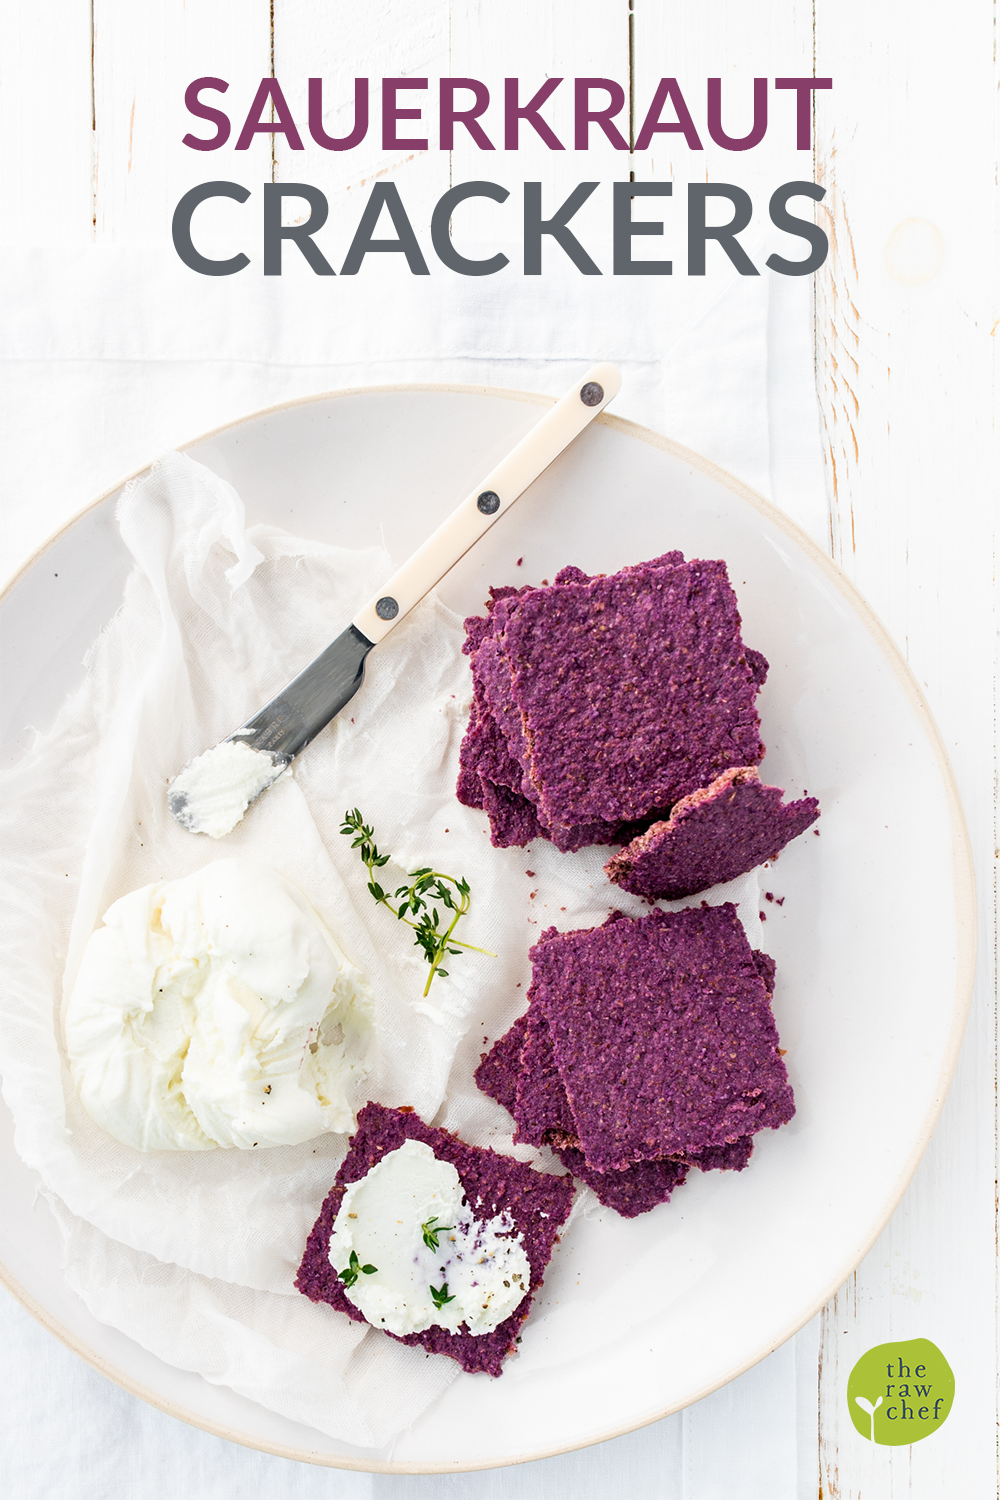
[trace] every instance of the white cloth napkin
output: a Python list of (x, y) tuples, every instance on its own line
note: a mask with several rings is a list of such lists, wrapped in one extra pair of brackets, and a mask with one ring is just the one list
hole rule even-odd
[(772, 299), (796, 294), (771, 275), (741, 278), (726, 261), (705, 277), (586, 278), (554, 257), (537, 279), (506, 272), (484, 282), (452, 276), (411, 277), (393, 256), (371, 256), (360, 275), (347, 281), (294, 274), (265, 279), (255, 270), (224, 279), (198, 277), (170, 252), (105, 244), (62, 251), (0, 249), (0, 274), (19, 291), (0, 325), (0, 390), (6, 407), (32, 418), (10, 425), (0, 490), (10, 501), (8, 530), (0, 542), (0, 574), (8, 574), (78, 509), (162, 452), (269, 405), (326, 390), (404, 382), (481, 384), (560, 395), (590, 363), (610, 358), (622, 367), (625, 382), (612, 410), (685, 443), (766, 493), (769, 489), (768, 322)]

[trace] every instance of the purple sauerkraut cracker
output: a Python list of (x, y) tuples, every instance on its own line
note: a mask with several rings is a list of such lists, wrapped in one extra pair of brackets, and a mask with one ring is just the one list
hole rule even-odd
[(479, 776), (479, 765), (484, 753), (484, 741), (488, 730), (478, 703), (474, 698), (470, 711), (470, 716), (460, 749), (459, 762), (459, 773), (456, 790), (458, 800), (466, 806), (482, 808), (483, 804), (482, 787)]
[[(483, 1057), (474, 1077), (478, 1087), (518, 1119), (518, 1096), (521, 1091), (527, 1102), (527, 1128), (535, 1137), (531, 1144), (549, 1144), (568, 1171), (591, 1188), (600, 1202), (627, 1218), (635, 1217), (669, 1200), (674, 1190), (683, 1184), (692, 1165), (704, 1170), (743, 1170), (752, 1152), (752, 1137), (745, 1137), (685, 1159), (672, 1158), (636, 1163), (620, 1171), (599, 1172), (588, 1164), (576, 1141), (575, 1125), (563, 1085), (557, 1073), (547, 1026), (537, 1010), (522, 1014)], [(534, 1045), (529, 1049), (526, 1044), (532, 1031)], [(517, 1140), (525, 1140), (523, 1129), (519, 1128)]]
[[(501, 815), (491, 821), (494, 843), (504, 846), (519, 841), (533, 826), (525, 804), (532, 806), (539, 832), (565, 851), (600, 842), (619, 842), (666, 814), (676, 801), (710, 782), (732, 765), (752, 765), (764, 755), (754, 700), (768, 668), (764, 657), (743, 645), (737, 604), (722, 562), (684, 562), (681, 553), (591, 578), (574, 568), (564, 568), (550, 587), (494, 590), (486, 617), (470, 617), (466, 625), (477, 702), (463, 749), (459, 797), (470, 806), (486, 806), (474, 779), (506, 787), (519, 808), (514, 818), (510, 798), (497, 797)], [(497, 742), (482, 727), (491, 721), (507, 752), (497, 756)]]
[(625, 1218), (634, 1218), (669, 1200), (674, 1190), (684, 1184), (690, 1169), (688, 1163), (667, 1159), (637, 1163), (620, 1171), (601, 1172), (590, 1167), (581, 1151), (573, 1147), (554, 1147), (556, 1154), (567, 1169), (593, 1191), (601, 1204), (611, 1208)]
[(536, 811), (528, 800), (502, 782), (493, 781), (481, 775), (480, 781), (482, 805), (488, 816), (491, 829), (491, 841), (495, 847), (525, 846), (538, 836), (549, 837), (538, 822)]
[(477, 1087), (504, 1107), (513, 1116), (518, 1127), (515, 1138), (518, 1143), (535, 1145), (576, 1144), (576, 1132), (567, 1097), (556, 1069), (549, 1034), (543, 1019), (529, 1010), (520, 1016), (483, 1057), (474, 1075)]
[(551, 829), (602, 820), (611, 825), (643, 817), (708, 783), (731, 764), (753, 764), (764, 755), (755, 705), (757, 686), (745, 656), (736, 601), (722, 562), (697, 562), (670, 567), (654, 567), (533, 593), (518, 600), (501, 637), (511, 670), (511, 690), (522, 718), (526, 780), (536, 789), (542, 818)]
[[(514, 1116), (517, 1126), (515, 1141), (537, 1146), (546, 1145), (576, 1147), (579, 1143), (575, 1120), (557, 1065), (550, 1032), (543, 1013), (535, 1006), (529, 1009), (518, 1080)], [(529, 1002), (535, 998), (529, 989)]]
[(748, 1164), (752, 1154), (754, 1140), (752, 1135), (745, 1135), (719, 1146), (711, 1147), (699, 1152), (689, 1152), (682, 1158), (703, 1171), (724, 1170), (742, 1171)]
[[(636, 830), (602, 823), (550, 830), (539, 821), (537, 806), (525, 792), (524, 770), (511, 750), (508, 740), (524, 752), (520, 734), (520, 718), (506, 691), (507, 668), (501, 657), (498, 677), (496, 651), (492, 638), (497, 602), (520, 591), (491, 589), (490, 613), (485, 619), (473, 616), (466, 620), (467, 640), (463, 649), (473, 656), (474, 699), (467, 728), (460, 750), (460, 766), (456, 792), (459, 801), (468, 807), (485, 809), (490, 823), (491, 841), (495, 847), (524, 846), (537, 837), (553, 840), (564, 853), (595, 843), (630, 837)], [(488, 699), (486, 686), (491, 682), (496, 713)], [(501, 729), (498, 713), (503, 716), (507, 737)]]
[[(675, 1188), (682, 1185), (689, 1171), (688, 1163), (669, 1160), (638, 1164), (619, 1172), (601, 1173), (589, 1167), (582, 1153), (573, 1146), (554, 1145), (555, 1153), (573, 1176), (591, 1187), (600, 1202), (628, 1218), (635, 1217), (668, 1200)], [(522, 1054), (529, 1018), (525, 1012), (483, 1057), (475, 1076), (478, 1087), (513, 1114), (515, 1109)], [(559, 1087), (564, 1109), (568, 1112), (568, 1102), (560, 1082)], [(736, 1165), (734, 1147), (726, 1147)], [(746, 1157), (737, 1166), (745, 1166)]]
[(521, 1065), (521, 1057), (528, 1021), (528, 1014), (524, 1013), (515, 1020), (507, 1032), (503, 1034), (483, 1056), (474, 1076), (477, 1087), (484, 1093), (499, 1103), (513, 1116), (516, 1103), (517, 1083)]
[[(523, 806), (523, 818), (533, 818), (536, 831), (532, 836), (543, 836), (555, 843), (561, 851), (568, 852), (596, 843), (612, 841), (618, 835), (620, 820), (609, 821), (599, 820), (555, 826), (545, 817), (535, 785), (524, 770), (529, 751), (520, 710), (509, 689), (509, 668), (506, 656), (496, 638), (487, 638), (475, 656), (473, 672), (484, 722), (495, 732), (483, 735), (483, 743), (477, 754), (477, 771), (484, 788), (491, 783), (509, 789), (511, 798)], [(494, 842), (506, 847), (513, 842), (508, 825), (496, 825)]]
[(407, 1138), (425, 1142), (439, 1159), (451, 1163), (458, 1172), (468, 1204), (478, 1219), (508, 1213), (520, 1237), (531, 1268), (530, 1290), (516, 1310), (493, 1331), (486, 1334), (454, 1333), (435, 1325), (419, 1333), (387, 1336), (455, 1359), (466, 1372), (500, 1376), (504, 1359), (513, 1349), (558, 1239), (558, 1231), (569, 1214), (574, 1190), (572, 1177), (544, 1173), (488, 1149), (469, 1146), (447, 1131), (426, 1125), (415, 1113), (371, 1103), (362, 1108), (350, 1149), (311, 1231), (295, 1283), (299, 1291), (312, 1300), (325, 1302), (360, 1323), (367, 1320), (348, 1298), (328, 1255), (331, 1233), (346, 1186), (360, 1180), (385, 1156), (400, 1147)]
[(795, 1105), (778, 1045), (768, 986), (731, 903), (670, 913), (658, 910), (634, 920), (615, 912), (602, 927), (561, 934), (551, 927), (532, 950), (534, 1000), (548, 1021), (556, 1061), (587, 1163), (601, 1171), (620, 1170), (632, 1163), (670, 1156), (701, 1157), (791, 1119)]
[(776, 857), (782, 848), (811, 825), (820, 814), (817, 799), (810, 797), (783, 805), (783, 789), (763, 784), (755, 767), (737, 767), (726, 771), (709, 785), (686, 796), (675, 805), (668, 820), (656, 822), (604, 865), (607, 878), (631, 893), (650, 899), (680, 899), (733, 879)]
[[(588, 1176), (581, 1174), (564, 1155), (565, 1150), (581, 1160), (576, 1122), (556, 1061), (548, 1024), (537, 1006), (526, 1015), (522, 1046), (513, 1113), (518, 1126), (515, 1141), (551, 1146), (570, 1169), (598, 1191), (593, 1168)], [(701, 1170), (741, 1170), (748, 1164), (752, 1150), (752, 1135), (699, 1151), (685, 1151), (664, 1159), (685, 1167), (696, 1166)], [(634, 1167), (596, 1176), (619, 1177)], [(769, 996), (773, 989), (773, 960), (769, 960), (772, 966)], [(754, 953), (755, 962), (766, 955)], [(640, 1175), (649, 1184), (652, 1178)]]

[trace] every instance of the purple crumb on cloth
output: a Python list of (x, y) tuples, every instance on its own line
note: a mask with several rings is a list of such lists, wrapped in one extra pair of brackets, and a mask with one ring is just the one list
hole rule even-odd
[[(477, 705), (463, 748), (459, 796), (467, 805), (484, 806), (473, 777), (499, 784), (534, 806), (540, 832), (565, 850), (619, 840), (622, 824), (647, 821), (735, 765), (753, 765), (764, 755), (754, 699), (766, 672), (766, 660), (743, 644), (736, 601), (723, 561), (684, 561), (680, 553), (590, 579), (575, 568), (563, 569), (551, 587), (493, 590), (486, 617), (469, 617), (465, 650), (471, 656)], [(504, 846), (522, 836), (531, 823), (526, 816), (493, 827), (494, 842)], [(492, 719), (508, 750), (501, 770), (483, 727)]]
[(548, 1021), (557, 1063), (587, 1162), (600, 1171), (619, 1170), (634, 1162), (668, 1156), (700, 1155), (791, 1119), (795, 1107), (770, 1007), (770, 992), (731, 903), (670, 913), (658, 910), (634, 920), (615, 912), (602, 927), (561, 934), (550, 927), (532, 950), (534, 1000)]
[(574, 1190), (572, 1177), (543, 1173), (489, 1149), (470, 1146), (445, 1130), (427, 1126), (416, 1114), (371, 1103), (359, 1112), (357, 1129), (347, 1155), (311, 1231), (295, 1285), (310, 1300), (325, 1302), (358, 1322), (366, 1322), (362, 1313), (350, 1302), (328, 1257), (330, 1235), (346, 1186), (361, 1179), (383, 1157), (400, 1147), (407, 1138), (425, 1142), (439, 1159), (451, 1163), (458, 1172), (468, 1204), (479, 1220), (507, 1212), (520, 1235), (531, 1269), (530, 1290), (518, 1308), (491, 1333), (480, 1335), (454, 1333), (434, 1325), (424, 1331), (403, 1336), (387, 1334), (400, 1342), (452, 1357), (468, 1372), (500, 1376), (504, 1359), (512, 1350), (549, 1261), (561, 1226), (569, 1213)]
[(742, 875), (777, 855), (784, 846), (811, 825), (819, 815), (818, 800), (812, 797), (782, 805), (783, 789), (763, 784), (755, 767), (737, 767), (726, 771), (708, 786), (691, 793), (674, 806), (668, 820), (655, 823), (609, 860), (604, 869), (608, 879), (631, 893), (650, 899), (676, 899), (692, 895)]

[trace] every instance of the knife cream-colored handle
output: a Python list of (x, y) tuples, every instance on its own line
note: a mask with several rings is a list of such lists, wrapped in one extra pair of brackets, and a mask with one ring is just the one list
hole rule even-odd
[(377, 596), (364, 605), (351, 623), (370, 641), (378, 644), (604, 408), (621, 389), (621, 373), (614, 364), (604, 363), (594, 366), (545, 415), (384, 585)]

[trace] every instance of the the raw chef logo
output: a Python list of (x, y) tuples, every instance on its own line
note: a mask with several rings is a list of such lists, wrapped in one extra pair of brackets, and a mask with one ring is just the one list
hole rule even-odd
[(929, 1435), (940, 1427), (950, 1412), (955, 1392), (954, 1374), (941, 1351), (929, 1340), (918, 1339), (905, 1342), (880, 1344), (868, 1351), (855, 1365), (848, 1380), (847, 1399), (852, 1422), (861, 1435), (876, 1444), (894, 1446), (911, 1444)]

